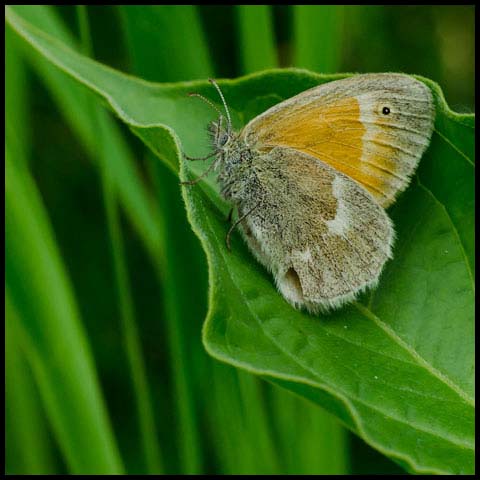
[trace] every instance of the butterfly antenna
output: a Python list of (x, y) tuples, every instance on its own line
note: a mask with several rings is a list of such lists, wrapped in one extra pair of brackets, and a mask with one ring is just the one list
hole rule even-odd
[(220, 96), (224, 106), (226, 112), (227, 118), (227, 132), (229, 136), (230, 134), (232, 129), (232, 125), (230, 113), (226, 102), (222, 92), (219, 87), (217, 83), (213, 79), (209, 79), (209, 81), (216, 89)]
[(197, 97), (201, 99), (209, 105), (216, 110), (220, 117), (222, 114), (218, 107), (205, 97), (202, 95), (198, 93), (189, 93), (188, 95), (191, 97)]

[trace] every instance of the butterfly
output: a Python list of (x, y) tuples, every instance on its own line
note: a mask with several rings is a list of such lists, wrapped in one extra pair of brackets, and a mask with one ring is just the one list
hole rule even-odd
[(433, 130), (435, 111), (431, 91), (424, 83), (404, 74), (383, 73), (357, 75), (317, 86), (279, 103), (253, 119), (239, 132), (233, 131), (230, 113), (222, 92), (216, 82), (211, 80), (223, 103), (225, 115), (211, 102), (203, 96), (196, 94), (216, 109), (220, 117), (208, 125), (214, 151), (200, 160), (214, 157), (212, 164), (197, 181), (212, 170), (217, 171), (221, 195), (238, 209), (238, 218), (225, 237), (230, 250), (230, 235), (237, 226), (254, 256), (272, 273), (279, 291), (291, 305), (314, 313), (335, 309), (353, 300), (364, 290), (376, 286), (385, 263), (391, 258), (395, 234), (391, 220), (385, 210), (408, 185), (422, 155), (428, 147)]

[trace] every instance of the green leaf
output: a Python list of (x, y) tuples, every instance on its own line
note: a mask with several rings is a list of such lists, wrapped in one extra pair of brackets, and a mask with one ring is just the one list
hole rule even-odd
[[(116, 160), (116, 167), (113, 172), (116, 188), (119, 193), (120, 200), (132, 224), (139, 234), (153, 257), (158, 257), (157, 263), (163, 262), (163, 253), (159, 244), (158, 238), (162, 234), (160, 225), (159, 214), (143, 185), (140, 172), (135, 163), (134, 157), (122, 135), (120, 130), (112, 119), (106, 120), (107, 135), (111, 138), (112, 146)], [(92, 159), (97, 159), (97, 148), (96, 125), (92, 121), (91, 92), (87, 90), (55, 67), (43, 57), (38, 55), (30, 49), (25, 55), (32, 67), (45, 84), (66, 120)], [(75, 43), (73, 37), (56, 13), (54, 7), (46, 5), (20, 5), (15, 7), (15, 11), (34, 26), (48, 32), (69, 47), (75, 48)], [(7, 122), (7, 128), (10, 133), (13, 122)], [(16, 96), (14, 91), (9, 90), (13, 94), (6, 97)]]
[[(200, 418), (199, 399), (205, 397), (194, 383), (197, 367), (205, 375), (212, 360), (205, 353), (199, 340), (199, 326), (191, 321), (192, 316), (204, 317), (206, 310), (207, 277), (204, 256), (198, 240), (191, 230), (187, 220), (178, 182), (172, 172), (159, 162), (148, 149), (148, 165), (155, 189), (157, 202), (163, 224), (160, 240), (166, 259), (162, 266), (160, 285), (168, 334), (166, 338), (170, 359), (168, 364), (171, 369), (173, 406), (170, 415), (174, 417), (176, 438), (171, 438), (172, 447), (178, 452), (178, 473), (194, 474), (203, 472), (204, 445), (200, 440)], [(180, 80), (211, 75), (209, 64), (196, 61), (187, 65), (185, 59), (191, 57), (201, 61), (199, 50), (207, 57), (206, 45), (199, 34), (201, 30), (195, 7), (156, 6), (152, 7), (122, 6), (121, 10), (125, 34), (125, 42), (131, 58), (133, 72), (145, 78), (156, 80)], [(186, 23), (190, 32), (198, 31), (196, 35), (178, 34)], [(177, 44), (179, 55), (173, 55), (170, 49), (161, 46)], [(191, 278), (195, 278), (195, 290), (191, 289)], [(159, 28), (163, 22), (169, 23), (167, 29)], [(192, 362), (192, 357), (201, 361)], [(190, 301), (184, 302), (187, 295)]]
[[(5, 407), (6, 465), (5, 470), (7, 474), (58, 473), (52, 454), (52, 445), (44, 412), (40, 406), (38, 391), (35, 387), (34, 380), (18, 338), (17, 325), (20, 320), (6, 290), (5, 292)], [(29, 159), (30, 132), (28, 118), (29, 97), (27, 93), (28, 89), (24, 60), (19, 47), (20, 39), (9, 26), (5, 31), (6, 49), (5, 90), (10, 93), (6, 96), (5, 117), (9, 119), (6, 128), (6, 142), (12, 155), (19, 164), (26, 167)]]
[(129, 43), (136, 44), (142, 42), (142, 49), (130, 49), (135, 70), (140, 70), (142, 77), (151, 80), (174, 81), (209, 77), (213, 69), (196, 5), (125, 5), (120, 7)]
[[(322, 406), (334, 414), (368, 443), (415, 473), (472, 473), (474, 468), (473, 317), (473, 154), (474, 116), (458, 115), (449, 110), (438, 87), (430, 81), (425, 81), (432, 89), (437, 103), (437, 118), (431, 146), (422, 160), (417, 177), (390, 212), (397, 229), (395, 259), (388, 264), (377, 290), (363, 303), (356, 303), (327, 316), (311, 316), (292, 309), (275, 290), (271, 276), (254, 261), (238, 235), (233, 237), (231, 254), (225, 247), (225, 215), (229, 208), (219, 197), (212, 181), (202, 182), (195, 187), (182, 189), (188, 216), (205, 249), (209, 265), (210, 307), (203, 331), (205, 348), (216, 358), (258, 374)], [(6, 16), (13, 27), (52, 62), (103, 97), (116, 112), (173, 171), (178, 169), (179, 139), (188, 154), (199, 155), (207, 150), (202, 126), (215, 115), (202, 103), (184, 97), (188, 91), (199, 91), (218, 103), (213, 88), (205, 82), (156, 85), (125, 76), (76, 54), (24, 22), (9, 9)], [(298, 70), (269, 71), (220, 84), (232, 110), (235, 126), (239, 127), (269, 106), (308, 88), (341, 77), (337, 75), (324, 76)], [(180, 179), (193, 178), (199, 171), (181, 162)]]
[[(207, 355), (199, 339), (200, 332), (191, 317), (201, 318), (206, 314), (207, 278), (203, 251), (186, 218), (184, 204), (180, 194), (180, 187), (171, 173), (154, 159), (155, 166), (151, 170), (157, 188), (158, 202), (168, 233), (162, 240), (168, 260), (164, 266), (164, 276), (169, 281), (162, 284), (162, 296), (165, 306), (169, 346), (178, 412), (176, 416), (179, 435), (176, 445), (182, 462), (181, 472), (194, 473), (202, 470), (200, 459), (206, 447), (198, 440), (199, 417), (207, 412), (210, 437), (215, 444), (215, 453), (224, 473), (311, 473), (320, 472), (344, 473), (346, 464), (343, 428), (331, 415), (300, 399), (292, 398), (290, 393), (266, 384), (250, 374), (231, 368), (223, 368), (219, 379), (219, 363)], [(182, 80), (185, 58), (191, 50), (198, 51), (198, 43), (184, 41), (182, 58), (168, 54), (168, 62), (149, 61), (148, 45), (154, 45), (153, 51), (157, 52), (157, 45), (178, 39), (178, 32), (171, 28), (166, 31), (149, 25), (155, 22), (154, 12), (133, 7), (121, 7), (128, 33), (126, 43), (134, 62), (134, 72), (143, 78)], [(244, 67), (251, 70), (274, 66), (276, 62), (270, 6), (238, 6), (238, 30), (241, 40), (239, 44)], [(296, 435), (296, 445), (284, 445), (289, 458), (277, 451), (271, 424), (267, 420), (270, 403), (264, 397), (265, 390), (271, 392), (272, 402), (282, 403), (281, 399), (288, 398), (275, 420), (276, 425), (280, 417), (288, 418), (293, 425), (305, 417), (314, 427)], [(195, 386), (193, 379), (214, 377), (214, 384), (208, 387), (210, 395), (205, 396), (204, 383)], [(338, 441), (322, 445), (323, 431), (331, 432)], [(234, 422), (230, 411), (246, 413)], [(200, 76), (190, 65), (192, 78)], [(191, 288), (191, 278), (195, 278), (195, 289)], [(219, 399), (218, 404), (212, 404), (212, 397)], [(188, 15), (188, 11), (183, 9), (176, 12)], [(235, 447), (231, 445), (230, 437), (234, 438)], [(171, 23), (177, 21), (174, 17), (169, 17)], [(332, 464), (331, 457), (339, 460)], [(242, 388), (230, 388), (232, 384)], [(190, 300), (186, 306), (185, 297)], [(335, 426), (340, 432), (335, 434)], [(230, 407), (226, 412), (225, 405)]]
[(5, 430), (5, 444), (6, 466), (5, 470), (7, 474), (51, 474), (58, 473), (52, 454), (52, 445), (44, 413), (40, 406), (38, 391), (35, 387), (33, 378), (19, 341), (16, 323), (20, 322), (7, 290), (5, 296), (5, 416), (6, 423)]
[(5, 175), (6, 285), (10, 301), (18, 313), (20, 342), (34, 374), (49, 420), (70, 472), (75, 473), (122, 473), (123, 468), (100, 390), (88, 342), (82, 327), (72, 289), (56, 246), (46, 213), (32, 179), (24, 166), (16, 163), (7, 149), (6, 154)]
[(294, 45), (294, 65), (300, 67), (323, 73), (337, 72), (342, 59), (343, 22), (345, 6), (339, 5), (294, 5), (293, 9)]
[(28, 152), (31, 136), (28, 119), (28, 103), (29, 99), (28, 90), (28, 84), (26, 76), (25, 61), (22, 54), (21, 47), (21, 41), (11, 28), (5, 28), (5, 91), (9, 93), (5, 98), (5, 115), (8, 120), (5, 126), (5, 133), (10, 145), (15, 151), (15, 155), (18, 161), (26, 163), (30, 152)]
[(273, 23), (272, 16), (272, 6), (268, 5), (236, 5), (236, 13), (238, 29), (238, 42), (242, 73), (249, 73), (268, 68), (272, 68), (277, 66), (277, 60), (274, 41)]
[[(110, 131), (110, 119), (104, 110), (98, 105), (92, 104), (93, 117), (97, 126), (98, 162), (102, 184), (103, 199), (106, 212), (109, 239), (111, 244), (115, 283), (118, 295), (120, 323), (135, 396), (139, 426), (140, 439), (148, 473), (162, 473), (163, 469), (160, 448), (158, 442), (150, 391), (147, 380), (144, 360), (142, 355), (140, 339), (135, 317), (135, 310), (125, 256), (125, 250), (117, 202), (114, 176), (115, 168), (115, 151), (117, 147), (113, 137), (109, 135)], [(91, 55), (91, 39), (86, 6), (76, 6), (84, 55)]]

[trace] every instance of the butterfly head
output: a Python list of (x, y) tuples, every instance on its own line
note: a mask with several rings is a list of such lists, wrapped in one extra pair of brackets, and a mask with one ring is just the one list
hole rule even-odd
[(190, 96), (195, 96), (200, 98), (212, 107), (219, 115), (218, 119), (209, 123), (208, 129), (212, 142), (215, 151), (219, 153), (226, 150), (229, 143), (233, 138), (234, 136), (232, 125), (230, 112), (222, 92), (215, 80), (209, 78), (209, 81), (216, 89), (222, 101), (224, 109), (224, 113), (212, 102), (204, 96), (197, 93), (191, 93)]
[(216, 151), (220, 151), (224, 150), (227, 146), (232, 137), (232, 133), (228, 131), (226, 124), (224, 115), (220, 115), (218, 120), (210, 122), (208, 126), (208, 132), (210, 136), (213, 146)]

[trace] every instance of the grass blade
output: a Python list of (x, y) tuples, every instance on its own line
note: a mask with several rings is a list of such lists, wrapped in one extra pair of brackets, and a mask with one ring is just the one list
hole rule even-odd
[(205, 268), (199, 247), (188, 228), (184, 213), (177, 180), (168, 169), (154, 158), (150, 158), (150, 173), (156, 189), (159, 203), (163, 208), (165, 228), (170, 233), (163, 240), (167, 260), (163, 274), (162, 291), (168, 334), (168, 346), (170, 353), (174, 396), (178, 414), (177, 444), (179, 451), (179, 469), (181, 473), (191, 474), (203, 472), (204, 453), (200, 435), (200, 422), (197, 399), (200, 392), (195, 387), (196, 367), (205, 373), (205, 355), (198, 340), (200, 333), (200, 323), (197, 321), (205, 316)]
[[(187, 223), (177, 179), (154, 159), (150, 159), (150, 170), (157, 193), (158, 203), (162, 216), (164, 234), (160, 238), (167, 260), (159, 271), (168, 332), (168, 346), (170, 353), (175, 402), (178, 412), (177, 446), (180, 452), (178, 470), (183, 473), (202, 473), (204, 454), (200, 434), (200, 422), (196, 398), (201, 398), (202, 394), (195, 386), (195, 364), (208, 365), (209, 360), (197, 339), (200, 335), (199, 324), (192, 333), (192, 318), (202, 318), (205, 314), (206, 283), (203, 255), (196, 240)], [(214, 75), (195, 6), (155, 6), (149, 7), (121, 6), (121, 12), (125, 29), (126, 44), (130, 55), (134, 72), (145, 78), (163, 81), (206, 77)], [(191, 278), (195, 279), (194, 293), (192, 294)], [(193, 366), (191, 361), (193, 357), (198, 359)], [(185, 25), (188, 25), (188, 35), (185, 35)], [(152, 55), (157, 59), (154, 63), (151, 59)], [(192, 295), (198, 299), (193, 303)], [(179, 258), (179, 248), (183, 253)], [(205, 369), (200, 369), (204, 375)]]
[(263, 381), (245, 372), (237, 371), (241, 397), (244, 410), (244, 419), (246, 425), (247, 437), (254, 453), (255, 465), (255, 470), (251, 473), (260, 474), (277, 474), (282, 473), (281, 464), (281, 460), (276, 449), (268, 416), (266, 415), (265, 400), (263, 396), (263, 387), (265, 387)]
[(240, 55), (241, 67), (241, 74), (249, 73), (268, 68), (273, 68), (277, 66), (277, 58), (274, 40), (274, 36), (271, 7), (270, 5), (237, 5), (236, 10), (238, 33), (238, 46)]
[[(113, 120), (107, 120), (108, 137), (112, 139), (112, 145), (115, 149), (116, 162), (114, 172), (114, 178), (120, 201), (128, 216), (130, 221), (142, 239), (146, 247), (156, 262), (162, 263), (163, 259), (163, 254), (159, 243), (160, 229), (159, 213), (144, 185), (130, 148)], [(96, 129), (91, 116), (92, 112), (89, 106), (95, 96), (74, 81), (32, 50), (29, 45), (22, 40), (28, 62), (42, 80), (67, 121), (80, 140), (92, 159), (97, 159)], [(39, 28), (47, 31), (67, 45), (73, 48), (77, 47), (72, 35), (67, 29), (55, 12), (52, 6), (40, 5), (14, 6), (15, 10)]]
[(161, 474), (163, 470), (162, 461), (155, 423), (150, 391), (148, 384), (139, 335), (135, 318), (134, 308), (126, 262), (114, 182), (112, 175), (116, 160), (113, 154), (115, 149), (111, 144), (111, 140), (108, 136), (108, 123), (106, 112), (96, 111), (99, 129), (100, 161), (103, 194), (107, 218), (109, 235), (112, 247), (113, 261), (119, 304), (122, 334), (125, 343), (126, 353), (130, 368), (130, 374), (133, 384), (138, 412), (142, 445), (148, 473), (153, 474)]
[(342, 428), (334, 417), (320, 408), (272, 384), (271, 400), (272, 414), (275, 419), (275, 426), (280, 445), (280, 455), (286, 465), (286, 469), (289, 474), (300, 475), (311, 475), (320, 474), (343, 475), (348, 473), (348, 460), (346, 450), (348, 439), (348, 432)]
[(39, 397), (30, 372), (19, 343), (15, 325), (20, 322), (12, 303), (8, 292), (6, 290), (5, 295), (5, 407), (6, 433), (6, 474), (53, 474), (58, 472), (53, 457), (52, 448), (43, 411), (39, 406)]
[(342, 57), (343, 11), (344, 6), (332, 5), (297, 5), (293, 7), (294, 33), (294, 66), (305, 68), (321, 73), (337, 73)]
[(131, 49), (131, 58), (134, 68), (142, 78), (164, 82), (197, 79), (211, 76), (213, 69), (209, 53), (195, 5), (130, 5), (120, 7), (129, 45), (136, 45), (141, 44), (142, 48)]
[(5, 109), (7, 121), (5, 126), (6, 136), (8, 136), (10, 146), (15, 149), (15, 153), (17, 161), (27, 162), (29, 155), (29, 149), (31, 142), (28, 118), (28, 96), (27, 79), (25, 69), (25, 61), (22, 54), (21, 48), (21, 41), (7, 24), (5, 32)]
[[(111, 243), (116, 284), (118, 294), (122, 333), (126, 348), (126, 353), (130, 370), (138, 412), (141, 441), (143, 448), (148, 473), (160, 474), (163, 470), (153, 412), (144, 363), (142, 356), (139, 336), (136, 325), (133, 301), (130, 288), (118, 211), (115, 184), (113, 173), (115, 169), (115, 148), (109, 135), (108, 124), (106, 113), (100, 110), (99, 106), (91, 103), (90, 106), (98, 128), (97, 142), (99, 147), (98, 161), (102, 182), (102, 188), (107, 220), (109, 237)], [(91, 56), (92, 52), (92, 44), (89, 28), (87, 11), (85, 6), (77, 6), (77, 12), (83, 50), (86, 55)]]
[(28, 172), (13, 161), (6, 150), (5, 217), (6, 243), (6, 282), (14, 305), (19, 313), (21, 342), (24, 347), (40, 391), (48, 417), (60, 448), (72, 473), (122, 473), (123, 468), (100, 390), (92, 356), (81, 322), (69, 280), (64, 268), (45, 212), (38, 193)]

